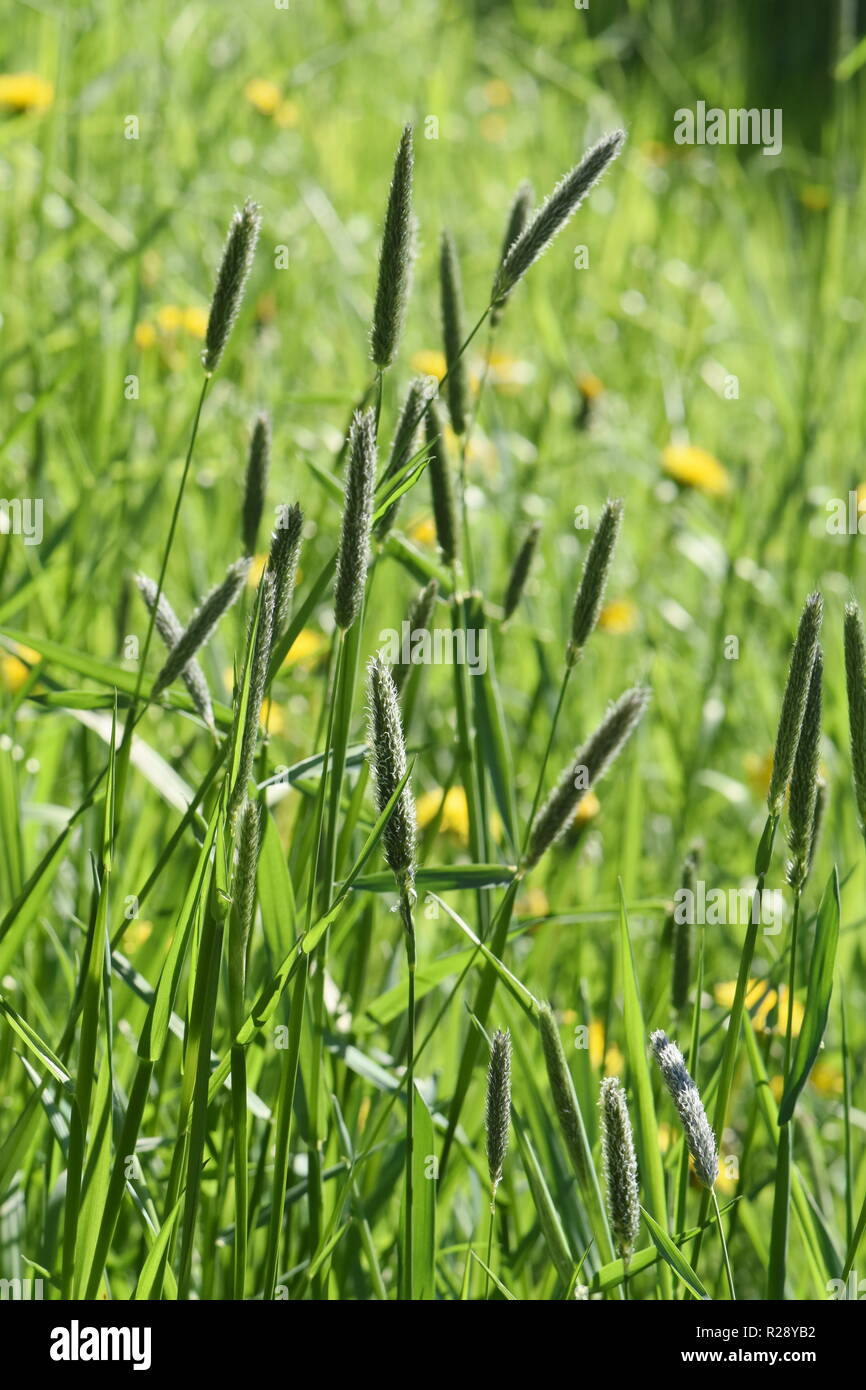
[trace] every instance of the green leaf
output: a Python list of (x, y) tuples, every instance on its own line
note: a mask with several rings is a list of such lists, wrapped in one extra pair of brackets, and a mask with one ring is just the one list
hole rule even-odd
[(678, 1248), (663, 1229), (645, 1209), (641, 1209), (651, 1237), (662, 1258), (696, 1297), (701, 1300), (709, 1301), (710, 1297), (694, 1270)]
[[(417, 870), (415, 880), (418, 889), (441, 891), (484, 888), (510, 884), (514, 878), (516, 871), (514, 866), (491, 864), (470, 864), (464, 865), (422, 867)], [(384, 892), (396, 892), (394, 877), (389, 870), (357, 878), (353, 886), (359, 890), (379, 893)]]
[(798, 1038), (791, 1075), (786, 1085), (779, 1111), (779, 1122), (782, 1126), (790, 1121), (798, 1099), (820, 1049), (826, 1027), (832, 990), (840, 919), (840, 898), (838, 874), (834, 864), (818, 910), (814, 942), (810, 963), (805, 1013)]

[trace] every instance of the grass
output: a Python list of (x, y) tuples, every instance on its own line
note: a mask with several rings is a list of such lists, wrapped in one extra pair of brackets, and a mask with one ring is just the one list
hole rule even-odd
[[(666, 1298), (824, 1299), (861, 1267), (865, 1227), (863, 849), (851, 774), (842, 633), (844, 602), (863, 593), (862, 537), (828, 530), (826, 501), (856, 490), (864, 392), (863, 91), (855, 34), (833, 33), (835, 72), (827, 101), (785, 106), (784, 152), (673, 145), (674, 109), (696, 103), (775, 106), (798, 79), (793, 51), (765, 60), (744, 12), (630, 2), (611, 15), (536, 5), (324, 8), (188, 18), (146, 0), (135, 55), (116, 0), (76, 11), (17, 9), (1, 69), (37, 72), (55, 85), (51, 104), (0, 118), (0, 171), (4, 178), (3, 496), (44, 499), (42, 542), (0, 538), (0, 1278), (44, 1277), (47, 1298), (430, 1299)], [(785, 884), (786, 821), (764, 804), (790, 652), (805, 594), (824, 594), (824, 723), (819, 758), (829, 802), (810, 878), (796, 896)], [(216, 742), (181, 682), (149, 698), (164, 655), (133, 579), (142, 570), (187, 615), (244, 549), (244, 480), (251, 422), (265, 408), (273, 423), (265, 515), (248, 586), (197, 656), (212, 693)], [(380, 481), (410, 378), (443, 366), (438, 279), (442, 229), (459, 261), (468, 428), (445, 436), (463, 566), (439, 558), (423, 430), (401, 475)], [(410, 767), (380, 813), (366, 763), (365, 665), (434, 577), (433, 629), (485, 633), (484, 666), (412, 665), (399, 697)], [(262, 809), (255, 918), (243, 950), (233, 801), (255, 668), (267, 526), (297, 498), (306, 518), (293, 610), (271, 653), (250, 794)], [(627, 148), (490, 327), (486, 313), (513, 193), (529, 177), (539, 202), (591, 142), (622, 125)], [(394, 151), (406, 118), (414, 121), (418, 262), (397, 358), (381, 372), (368, 358), (379, 242)], [(380, 420), (374, 524), (405, 488), (387, 539), (374, 541), (359, 616), (337, 629), (332, 608), (350, 420), (357, 406)], [(625, 688), (645, 683), (654, 696), (636, 734), (560, 840), (527, 870), (531, 826), (557, 775)], [(706, 890), (781, 890), (783, 930), (737, 921), (693, 928), (686, 1004), (673, 1009), (671, 901), (696, 838)], [(604, 1209), (598, 1100), (603, 1075), (622, 1078), (634, 1130), (642, 1220), (632, 1255), (616, 1258)], [(240, 315), (212, 380), (199, 363), (210, 294), (229, 216), (248, 196), (262, 205), (263, 230)], [(657, 1027), (678, 1041), (720, 1142), (720, 1176), (712, 1193), (700, 1188), (648, 1046)], [(626, 504), (599, 622), (574, 667), (566, 654), (582, 563), (608, 496)], [(490, 1040), (510, 1031), (512, 1131), (492, 1214), (484, 1116)], [(385, 865), (386, 824), (407, 784), (419, 812), (415, 905)], [(542, 524), (525, 592), (505, 625), (502, 607), (516, 553), (535, 521)]]

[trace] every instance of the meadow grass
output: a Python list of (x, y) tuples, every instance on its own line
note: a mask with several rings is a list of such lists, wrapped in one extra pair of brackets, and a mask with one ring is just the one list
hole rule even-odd
[[(0, 536), (0, 1279), (42, 1277), (50, 1299), (826, 1299), (859, 1273), (866, 1225), (862, 816), (866, 804), (861, 535), (829, 526), (827, 502), (857, 492), (864, 374), (863, 93), (852, 33), (834, 35), (841, 67), (821, 123), (791, 111), (782, 154), (673, 144), (673, 110), (700, 99), (749, 105), (788, 68), (758, 70), (743, 15), (623, 3), (612, 18), (557, 7), (375, 4), (188, 18), (147, 0), (134, 60), (120, 5), (101, 0), (85, 23), (51, 8), (16, 12), (5, 66), (49, 78), (55, 92), (0, 119), (0, 172), (10, 189), (5, 221), (3, 498), (43, 500), (43, 537)], [(406, 616), (452, 646), (483, 634), (483, 662), (381, 664), (375, 655)], [(676, 921), (674, 891), (699, 884), (754, 906), (730, 920)], [(706, 24), (726, 74), (723, 94), (707, 57)], [(764, 890), (780, 890), (782, 911), (763, 922)], [(432, 71), (424, 54), (445, 44), (450, 60)]]

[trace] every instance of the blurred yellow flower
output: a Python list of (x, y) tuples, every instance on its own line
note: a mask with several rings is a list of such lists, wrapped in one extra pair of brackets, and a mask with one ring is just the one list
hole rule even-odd
[(436, 788), (424, 793), (416, 801), (416, 816), (419, 827), (424, 829), (432, 822), (439, 812), (441, 805), (442, 811), (439, 827), (440, 832), (452, 834), (463, 843), (468, 843), (469, 831), (468, 806), (465, 792), (462, 787), (453, 786), (449, 788), (443, 799), (442, 788)]
[(698, 446), (670, 444), (662, 452), (663, 470), (681, 486), (693, 488), (710, 496), (721, 497), (730, 492), (731, 480), (726, 468), (712, 455)]
[(152, 324), (148, 322), (141, 322), (136, 327), (134, 331), (134, 340), (136, 347), (142, 350), (146, 350), (151, 348), (157, 343), (157, 335), (156, 330)]
[(632, 632), (637, 625), (638, 611), (637, 605), (629, 599), (624, 598), (610, 600), (604, 604), (599, 614), (598, 625), (600, 629), (617, 635), (622, 635)]
[(275, 115), (282, 102), (282, 93), (275, 82), (263, 78), (252, 78), (245, 84), (244, 94), (248, 102), (259, 112), (264, 115)]
[(574, 815), (574, 823), (579, 826), (587, 823), (594, 819), (600, 812), (601, 804), (596, 794), (590, 788), (579, 802)]
[(603, 383), (600, 378), (593, 374), (588, 373), (582, 373), (576, 378), (576, 383), (581, 394), (585, 400), (590, 401), (595, 400), (603, 394), (605, 388)]
[(491, 143), (498, 143), (503, 141), (507, 133), (507, 122), (501, 114), (495, 113), (488, 113), (481, 117), (479, 128), (482, 138)]
[(422, 545), (431, 546), (435, 545), (436, 539), (435, 525), (432, 519), (428, 517), (414, 521), (409, 527), (407, 531), (409, 538)]
[(830, 191), (823, 185), (807, 185), (800, 191), (800, 201), (803, 207), (812, 212), (818, 212), (826, 210), (830, 204)]
[(296, 638), (283, 663), (284, 667), (304, 664), (313, 666), (327, 651), (329, 646), (328, 639), (322, 634), (309, 629), (303, 629)]
[(530, 383), (534, 374), (532, 364), (501, 351), (492, 350), (486, 356), (489, 383), (502, 394), (514, 394), (524, 386)]
[(279, 735), (285, 732), (286, 725), (285, 713), (282, 706), (268, 699), (263, 707), (260, 723), (270, 735)]
[(606, 1075), (621, 1075), (624, 1069), (625, 1060), (621, 1051), (617, 1044), (605, 1045), (604, 1026), (600, 1020), (590, 1021), (588, 1038), (589, 1046), (590, 1062), (595, 1069), (604, 1069)]
[(814, 1063), (809, 1079), (811, 1083), (819, 1093), (830, 1098), (844, 1094), (844, 1080), (842, 1071), (838, 1066), (819, 1060)]
[(247, 587), (254, 589), (257, 588), (268, 561), (268, 552), (260, 552), (252, 557), (246, 581)]
[(53, 84), (33, 73), (0, 74), (0, 106), (18, 112), (33, 110), (44, 110), (51, 106), (54, 96)]
[(153, 930), (153, 924), (150, 920), (133, 920), (124, 932), (121, 941), (124, 954), (131, 955), (147, 941)]
[[(517, 900), (516, 909), (519, 916), (534, 918), (547, 916), (549, 909), (549, 902), (545, 891), (538, 887), (528, 887)], [(563, 1022), (570, 1021), (563, 1015)]]
[(165, 334), (171, 334), (180, 330), (184, 323), (184, 314), (182, 309), (173, 305), (164, 305), (157, 310), (156, 319), (158, 328)]
[(773, 766), (773, 754), (771, 750), (761, 754), (751, 752), (746, 754), (743, 760), (743, 764), (747, 783), (758, 798), (764, 800), (768, 794)]
[(489, 81), (484, 85), (484, 95), (487, 102), (490, 106), (501, 107), (510, 104), (512, 100), (512, 93), (510, 88), (504, 80), (497, 78)]
[(289, 99), (286, 99), (281, 101), (274, 113), (274, 120), (277, 125), (282, 128), (289, 128), (297, 125), (299, 117), (299, 109), (296, 103)]
[(446, 362), (443, 352), (433, 349), (423, 349), (414, 353), (410, 359), (410, 365), (413, 371), (422, 375), (433, 376), (440, 380), (444, 377), (446, 370)]
[(201, 308), (188, 308), (183, 311), (182, 321), (185, 330), (189, 336), (204, 340), (206, 333), (209, 316), (209, 312)]
[(30, 676), (31, 667), (39, 663), (41, 659), (39, 653), (24, 645), (15, 643), (15, 652), (4, 650), (0, 652), (0, 686), (9, 693), (14, 694), (21, 689)]
[[(784, 1034), (787, 1026), (788, 1008), (788, 988), (783, 984), (779, 990), (758, 979), (750, 979), (748, 983), (745, 1004), (756, 1030), (760, 1032), (771, 1032)], [(736, 988), (736, 981), (722, 982), (715, 986), (713, 992), (716, 1002), (728, 1010), (732, 1007)], [(804, 1009), (795, 996), (792, 1009), (792, 1035), (798, 1037), (804, 1016)]]

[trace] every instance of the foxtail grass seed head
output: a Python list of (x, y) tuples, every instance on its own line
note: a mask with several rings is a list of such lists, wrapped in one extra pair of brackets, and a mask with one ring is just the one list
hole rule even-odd
[(652, 1050), (666, 1086), (677, 1110), (698, 1179), (705, 1188), (712, 1189), (718, 1175), (718, 1157), (715, 1137), (708, 1120), (696, 1086), (687, 1069), (681, 1052), (662, 1030), (653, 1031), (650, 1039)]
[[(501, 250), (499, 266), (502, 266), (508, 252), (526, 227), (532, 212), (534, 196), (531, 183), (527, 180), (522, 182), (517, 189), (509, 211)], [(495, 328), (501, 319), (508, 296), (507, 292), (493, 308), (490, 315), (490, 327)]]
[[(405, 774), (407, 767), (406, 751), (397, 691), (387, 664), (378, 655), (370, 660), (368, 667), (369, 709), (369, 742), (378, 810), (381, 814)], [(382, 836), (385, 858), (403, 894), (414, 894), (416, 830), (415, 804), (408, 780), (392, 810)]]
[[(398, 419), (384, 476), (385, 481), (396, 478), (413, 458), (420, 425), (424, 412), (425, 402), (429, 393), (427, 378), (417, 376), (411, 383)], [(375, 533), (380, 541), (384, 539), (393, 524), (400, 504), (399, 500), (389, 507), (376, 524)]]
[(562, 1136), (575, 1174), (583, 1186), (589, 1180), (588, 1151), (585, 1129), (572, 1078), (565, 1057), (556, 1020), (549, 1004), (543, 1003), (539, 1006), (538, 1021), (546, 1070)]
[[(675, 1012), (682, 1010), (687, 1003), (691, 974), (691, 936), (694, 925), (689, 919), (690, 913), (675, 913), (673, 935), (672, 1006)], [(680, 884), (684, 902), (694, 902), (697, 871), (700, 858), (700, 846), (696, 844), (689, 851), (683, 863)]]
[(345, 630), (350, 628), (360, 613), (366, 579), (376, 468), (376, 428), (374, 411), (355, 412), (349, 435), (349, 458), (346, 479), (341, 535), (337, 561), (335, 591), (335, 616), (338, 627)]
[(177, 640), (155, 682), (152, 694), (154, 698), (173, 682), (198, 650), (209, 638), (220, 620), (236, 600), (244, 587), (250, 564), (249, 556), (236, 561), (229, 567), (225, 579), (208, 594), (197, 607)]
[[(414, 633), (423, 632), (429, 629), (438, 593), (438, 581), (434, 578), (419, 592), (410, 605), (407, 616), (410, 643), (414, 641)], [(411, 662), (400, 662), (392, 667), (392, 675), (398, 694), (401, 692), (411, 670)]]
[(617, 130), (604, 137), (586, 153), (578, 165), (561, 180), (525, 227), (505, 256), (494, 284), (493, 305), (500, 305), (529, 268), (543, 253), (620, 151), (626, 138), (623, 130)]
[(298, 559), (301, 545), (304, 517), (300, 505), (296, 503), (281, 512), (278, 525), (272, 536), (267, 569), (274, 579), (274, 614), (273, 627), (274, 639), (281, 635), (288, 619), (296, 580)]
[(796, 890), (802, 890), (808, 876), (817, 800), (821, 724), (823, 656), (819, 645), (815, 655), (804, 717), (792, 772), (789, 799), (789, 831), (788, 840), (791, 856), (786, 868), (787, 881)]
[(380, 252), (378, 278), (371, 334), (371, 356), (380, 371), (390, 365), (395, 356), (404, 320), (409, 295), (414, 255), (414, 231), (412, 213), (412, 195), (414, 156), (412, 126), (407, 124), (404, 128), (397, 151), (386, 213)]
[(264, 506), (270, 461), (271, 435), (270, 421), (266, 413), (262, 412), (256, 418), (252, 432), (248, 456), (242, 524), (242, 538), (246, 554), (251, 555), (255, 552), (258, 533)]
[(813, 593), (806, 599), (794, 645), (782, 704), (775, 748), (773, 766), (767, 802), (771, 816), (777, 817), (781, 814), (799, 740), (808, 697), (811, 675), (817, 649), (823, 611), (823, 601), (819, 593)]
[(256, 880), (260, 843), (261, 812), (257, 802), (246, 801), (238, 817), (237, 836), (236, 898), (241, 931), (241, 942), (245, 953), (252, 926), (256, 900)]
[(844, 643), (851, 755), (856, 803), (861, 829), (866, 830), (866, 638), (861, 610), (856, 602), (852, 601), (846, 604), (844, 612)]
[(457, 436), (466, 431), (467, 415), (467, 383), (466, 360), (461, 351), (465, 337), (461, 277), (457, 250), (451, 235), (447, 230), (442, 233), (440, 252), (440, 289), (442, 324), (447, 377), (445, 384), (452, 427)]
[(428, 470), (437, 538), (443, 562), (450, 567), (456, 564), (458, 555), (458, 529), (454, 498), (445, 444), (441, 414), (435, 400), (427, 404), (425, 419), (426, 441), (429, 449)]
[(275, 584), (273, 576), (266, 570), (261, 581), (261, 599), (257, 626), (254, 612), (250, 618), (247, 643), (254, 642), (251, 664), (249, 690), (243, 728), (240, 732), (241, 746), (237, 775), (230, 799), (229, 808), (230, 817), (234, 816), (245, 799), (247, 786), (252, 774), (261, 713), (265, 692), (272, 645), (275, 604)]
[(511, 1112), (511, 1035), (507, 1030), (494, 1032), (488, 1066), (485, 1116), (487, 1161), (491, 1187), (491, 1205), (495, 1200), (496, 1190), (501, 1180), (508, 1147)]
[(644, 687), (634, 687), (623, 694), (609, 709), (602, 722), (576, 754), (572, 763), (565, 769), (538, 813), (532, 829), (525, 865), (526, 870), (535, 865), (548, 848), (566, 832), (582, 799), (620, 753), (644, 714), (650, 698), (650, 691)]
[(618, 1255), (627, 1263), (634, 1249), (640, 1225), (640, 1212), (636, 1158), (631, 1124), (625, 1091), (616, 1077), (607, 1077), (602, 1081), (600, 1097), (602, 1161), (610, 1225)]
[(507, 622), (511, 617), (517, 608), (525, 587), (540, 535), (541, 525), (538, 521), (532, 525), (515, 558), (508, 581), (503, 602), (503, 620)]
[(233, 326), (240, 309), (260, 230), (261, 220), (259, 205), (248, 199), (241, 210), (234, 213), (230, 223), (212, 299), (202, 358), (204, 369), (209, 374), (215, 372), (220, 362)]
[[(158, 605), (157, 600), (158, 585), (144, 574), (137, 574), (136, 584), (149, 612), (153, 612), (156, 604), (154, 624), (169, 653), (182, 636), (183, 628), (164, 593), (160, 593)], [(210, 692), (205, 676), (194, 657), (185, 665), (180, 674), (197, 711), (212, 734), (217, 734)]]
[(618, 498), (606, 501), (587, 552), (572, 614), (572, 629), (567, 651), (567, 663), (572, 666), (578, 659), (598, 620), (614, 552), (622, 524), (623, 504)]

